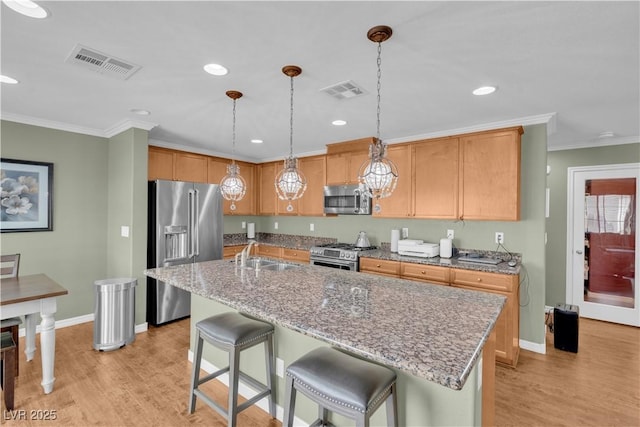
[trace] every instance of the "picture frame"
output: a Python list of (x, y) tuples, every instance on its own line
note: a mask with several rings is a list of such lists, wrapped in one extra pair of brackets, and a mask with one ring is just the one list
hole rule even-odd
[(53, 231), (53, 163), (20, 160), (0, 158), (0, 185), (1, 189), (0, 202), (0, 232), (4, 233), (13, 232), (47, 231)]

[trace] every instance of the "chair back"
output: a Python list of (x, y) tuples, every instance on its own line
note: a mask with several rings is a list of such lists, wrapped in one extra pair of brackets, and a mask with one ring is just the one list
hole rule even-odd
[(11, 254), (9, 255), (1, 255), (0, 262), (0, 276), (3, 278), (9, 278), (18, 277), (19, 271), (20, 254)]

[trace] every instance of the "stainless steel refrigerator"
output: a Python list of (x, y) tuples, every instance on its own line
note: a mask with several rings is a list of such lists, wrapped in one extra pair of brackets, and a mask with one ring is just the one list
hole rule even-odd
[[(149, 182), (148, 201), (148, 239), (147, 264), (149, 268), (162, 267), (212, 260), (222, 259), (223, 229), (222, 196), (218, 185), (175, 181), (158, 180)], [(147, 283), (147, 321), (155, 326), (190, 316), (190, 293), (149, 277)]]

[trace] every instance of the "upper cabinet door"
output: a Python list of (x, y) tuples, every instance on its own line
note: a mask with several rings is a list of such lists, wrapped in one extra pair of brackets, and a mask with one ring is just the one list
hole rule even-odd
[(426, 218), (457, 219), (458, 212), (459, 142), (458, 138), (444, 138), (423, 141), (413, 144), (414, 155), (413, 160), (414, 182), (413, 213), (415, 217)]
[[(399, 175), (396, 188), (389, 197), (377, 200), (373, 198), (372, 205), (373, 217), (405, 217), (412, 216), (411, 195), (413, 187), (412, 182), (412, 160), (411, 145), (392, 145), (387, 147), (387, 157), (396, 165)], [(376, 211), (376, 204), (379, 204), (380, 210)]]
[(168, 180), (173, 180), (174, 152), (172, 151), (160, 148), (149, 146), (148, 149), (148, 180), (152, 181), (157, 179)]
[(305, 157), (299, 159), (299, 165), (300, 169), (307, 179), (307, 188), (304, 194), (298, 201), (299, 214), (310, 216), (323, 216), (324, 212), (324, 187), (326, 179), (325, 155), (321, 156)]
[[(254, 175), (255, 173), (255, 165), (245, 162), (235, 161), (240, 169), (239, 174), (245, 180), (246, 186), (246, 192), (242, 200), (234, 202), (236, 210), (231, 210), (231, 201), (225, 199), (223, 203), (223, 211), (225, 215), (256, 215), (256, 205), (255, 201), (257, 192)], [(208, 182), (214, 184), (219, 184), (227, 173), (227, 167), (232, 161), (228, 159), (209, 157), (208, 162)]]
[(258, 165), (258, 182), (259, 186), (258, 209), (258, 214), (263, 215), (275, 215), (277, 207), (276, 201), (277, 197), (275, 190), (276, 165), (281, 163), (271, 162), (269, 163), (265, 163)]
[(174, 173), (174, 179), (178, 181), (183, 181), (203, 183), (207, 183), (207, 171), (208, 165), (207, 156), (182, 152), (177, 152), (175, 156)]
[(520, 220), (520, 186), (521, 142), (522, 126), (498, 131), (490, 131), (461, 137), (461, 149), (460, 153), (461, 163), (460, 189), (461, 201), (460, 218), (467, 220), (482, 220), (515, 221)]

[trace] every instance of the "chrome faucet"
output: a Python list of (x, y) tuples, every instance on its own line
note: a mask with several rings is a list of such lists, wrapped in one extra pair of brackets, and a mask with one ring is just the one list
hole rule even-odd
[(240, 256), (240, 263), (241, 267), (246, 267), (246, 262), (250, 255), (251, 248), (253, 245), (258, 246), (258, 243), (254, 240), (250, 240), (248, 244), (240, 253), (236, 254), (235, 259), (236, 257), (236, 264), (237, 266), (238, 256)]

